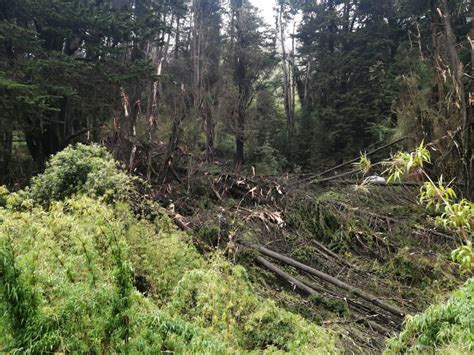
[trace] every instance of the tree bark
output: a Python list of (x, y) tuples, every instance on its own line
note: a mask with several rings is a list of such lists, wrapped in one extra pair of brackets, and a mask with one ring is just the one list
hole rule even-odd
[(285, 44), (285, 28), (283, 20), (284, 5), (282, 4), (280, 5), (279, 14), (280, 39), (282, 54), (283, 83), (284, 103), (285, 111), (287, 118), (287, 135), (289, 144), (292, 136), (293, 126), (292, 108), (291, 105), (292, 104), (291, 95), (291, 90), (289, 74), (286, 49)]
[(282, 270), (272, 263), (263, 258), (264, 257), (257, 256), (255, 260), (258, 263), (262, 265), (282, 278), (288, 282), (293, 286), (305, 292), (310, 295), (318, 296), (320, 294), (312, 288), (306, 285), (302, 282), (293, 277)]
[(446, 41), (446, 47), (450, 66), (453, 74), (453, 81), (459, 107), (461, 122), (461, 130), (462, 154), (461, 158), (463, 171), (462, 172), (464, 183), (464, 193), (469, 198), (472, 192), (471, 189), (472, 166), (471, 157), (471, 139), (472, 129), (470, 119), (467, 110), (466, 99), (463, 81), (464, 72), (463, 67), (456, 49), (456, 41), (451, 22), (451, 18), (448, 7), (447, 0), (442, 0), (442, 17), (444, 25)]
[(357, 296), (399, 317), (404, 317), (405, 313), (394, 306), (385, 303), (381, 301), (376, 297), (361, 290), (325, 273), (308, 266), (290, 258), (270, 250), (264, 247), (252, 246), (255, 249), (265, 255), (280, 261), (288, 265), (290, 265), (315, 276), (321, 279)]

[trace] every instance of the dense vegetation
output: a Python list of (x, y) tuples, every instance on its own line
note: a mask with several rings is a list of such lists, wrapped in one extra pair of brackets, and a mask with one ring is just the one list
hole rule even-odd
[(233, 0), (0, 0), (0, 314), (0, 352), (129, 352), (315, 352), (396, 353), (417, 352), (468, 353), (474, 351), (473, 305), (474, 159), (474, 50), (473, 3), (466, 0), (273, 0), (273, 21), (267, 23), (254, 5), (268, 1)]
[[(151, 220), (131, 212), (126, 193), (119, 196), (121, 201), (107, 202), (117, 182), (132, 185), (131, 180), (116, 167), (111, 157), (103, 148), (78, 145), (77, 149), (70, 147), (53, 158), (42, 175), (35, 178), (30, 189), (14, 193), (2, 189), (0, 215), (0, 245), (1, 261), (0, 306), (3, 316), (1, 322), (1, 351), (40, 352), (151, 352), (162, 351), (223, 353), (229, 351), (249, 351), (254, 350), (302, 352), (317, 349), (327, 352), (335, 351), (332, 336), (320, 328), (305, 321), (299, 316), (278, 308), (273, 302), (263, 300), (255, 294), (242, 267), (230, 264), (218, 253), (206, 261), (197, 253), (188, 236), (177, 230), (159, 207), (153, 207), (157, 217)], [(51, 192), (49, 207), (43, 208), (45, 194)]]
[(474, 343), (473, 339), (474, 329), (474, 280), (470, 279), (464, 288), (458, 291), (444, 304), (432, 306), (422, 314), (413, 317), (407, 320), (407, 324), (398, 339), (394, 339), (389, 342), (389, 348), (388, 352), (398, 353), (403, 352), (427, 352), (435, 350), (440, 353), (451, 354), (470, 353), (474, 351)]
[(191, 159), (233, 160), (238, 169), (245, 163), (255, 166), (257, 174), (316, 169), (351, 157), (370, 146), (390, 139), (395, 135), (409, 135), (411, 147), (423, 139), (439, 151), (437, 171), (447, 177), (470, 182), (470, 118), (472, 113), (466, 96), (473, 91), (470, 71), (472, 28), (469, 1), (427, 0), (372, 0), (276, 1), (275, 8), (276, 25), (265, 23), (248, 0), (163, 1), (159, 0), (49, 0), (45, 1), (15, 0), (0, 3), (0, 93), (2, 97), (0, 150), (1, 178), (6, 182), (17, 182), (24, 174), (43, 169), (47, 157), (75, 141), (105, 141), (117, 158), (151, 181), (160, 182), (170, 177), (170, 164), (176, 170)]

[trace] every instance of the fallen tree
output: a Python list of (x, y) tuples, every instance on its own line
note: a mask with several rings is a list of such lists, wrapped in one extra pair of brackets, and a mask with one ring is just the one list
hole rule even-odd
[(250, 245), (250, 247), (265, 255), (275, 259), (286, 264), (313, 275), (333, 285), (359, 297), (398, 317), (404, 317), (406, 313), (396, 307), (383, 302), (376, 297), (346, 283), (330, 275), (283, 255), (261, 246)]

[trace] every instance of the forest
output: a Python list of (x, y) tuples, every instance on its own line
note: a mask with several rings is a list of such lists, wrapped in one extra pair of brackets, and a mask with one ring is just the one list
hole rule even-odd
[(466, 0), (0, 0), (0, 314), (0, 353), (152, 353), (435, 354), (474, 354), (474, 3)]

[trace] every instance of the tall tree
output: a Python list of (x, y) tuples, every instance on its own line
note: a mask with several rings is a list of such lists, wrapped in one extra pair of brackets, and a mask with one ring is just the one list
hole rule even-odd
[[(62, 0), (46, 1), (14, 0), (1, 3), (0, 13), (0, 66), (2, 104), (6, 107), (0, 115), (2, 120), (14, 122), (14, 129), (23, 131), (31, 155), (41, 168), (47, 156), (57, 151), (84, 133), (94, 133), (109, 119), (116, 108), (120, 106), (121, 88), (130, 102), (132, 110), (137, 107), (139, 93), (129, 98), (130, 85), (136, 87), (136, 82), (152, 75), (151, 68), (146, 61), (143, 45), (145, 39), (152, 39), (162, 25), (159, 17), (155, 15), (160, 8), (158, 3), (145, 1), (72, 1)], [(129, 124), (135, 115), (128, 111)]]
[(194, 0), (193, 3), (193, 62), (193, 86), (194, 106), (202, 119), (204, 124), (206, 139), (206, 155), (208, 160), (212, 160), (214, 156), (214, 125), (213, 113), (218, 102), (218, 84), (220, 76), (220, 65), (222, 41), (221, 35), (222, 17), (222, 9), (220, 0)]
[(357, 154), (361, 149), (384, 138), (383, 122), (391, 115), (392, 100), (397, 94), (390, 84), (395, 80), (390, 74), (390, 67), (393, 62), (398, 44), (404, 36), (397, 23), (394, 1), (387, 0), (381, 1), (368, 0), (360, 1), (325, 0), (318, 2), (300, 2), (302, 21), (297, 35), (301, 43), (299, 51), (298, 89), (303, 108), (300, 140), (301, 144), (299, 158), (307, 165), (316, 165), (328, 156), (333, 160), (343, 159), (345, 156)]
[(247, 0), (231, 0), (231, 17), (229, 51), (228, 59), (232, 60), (232, 75), (237, 94), (235, 106), (233, 112), (235, 119), (234, 127), (235, 137), (235, 155), (234, 159), (236, 168), (239, 169), (244, 162), (244, 154), (245, 131), (247, 111), (253, 100), (257, 85), (267, 69), (269, 69), (273, 60), (274, 52), (268, 48), (268, 36), (265, 30), (262, 19), (257, 15), (256, 10)]

